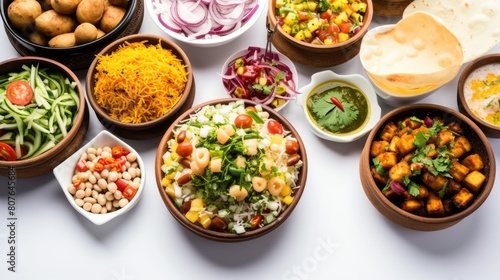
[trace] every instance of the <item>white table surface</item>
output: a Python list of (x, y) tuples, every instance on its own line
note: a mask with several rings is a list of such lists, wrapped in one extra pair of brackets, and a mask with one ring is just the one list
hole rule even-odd
[[(203, 239), (185, 230), (168, 212), (159, 194), (154, 177), (154, 158), (160, 137), (145, 141), (126, 141), (141, 153), (146, 163), (147, 188), (137, 206), (130, 212), (102, 226), (96, 226), (81, 216), (69, 205), (52, 173), (37, 178), (16, 180), (16, 272), (9, 272), (8, 253), (10, 232), (8, 227), (7, 178), (0, 176), (0, 279), (100, 279), (104, 280), (155, 279), (314, 279), (431, 279), (440, 280), (497, 279), (500, 268), (497, 263), (500, 258), (500, 230), (498, 214), (500, 210), (499, 190), (495, 187), (486, 202), (472, 215), (451, 228), (435, 232), (422, 232), (406, 229), (387, 220), (369, 202), (362, 189), (358, 173), (358, 161), (366, 136), (353, 143), (343, 144), (321, 140), (310, 132), (297, 105), (291, 103), (281, 112), (299, 132), (306, 146), (309, 160), (308, 179), (304, 195), (289, 219), (277, 229), (264, 237), (241, 243), (226, 244)], [(223, 63), (228, 55), (249, 45), (266, 46), (265, 12), (254, 27), (238, 39), (222, 47), (205, 49), (180, 44), (191, 60), (196, 81), (196, 93), (195, 104), (225, 96), (218, 74)], [(309, 83), (311, 74), (327, 69), (343, 74), (358, 73), (365, 75), (357, 56), (350, 61), (337, 67), (317, 68), (296, 64), (299, 75), (299, 87)], [(458, 77), (434, 94), (420, 102), (441, 104), (457, 110), (456, 91)], [(8, 41), (4, 29), (0, 28), (0, 61), (19, 56)], [(164, 35), (145, 11), (144, 20), (140, 33), (152, 33)], [(91, 110), (91, 121), (86, 140), (91, 139), (103, 128)], [(397, 19), (374, 17), (373, 26), (389, 23), (394, 23)], [(500, 153), (500, 140), (490, 139), (498, 162)], [(382, 104), (384, 114), (392, 108)], [(83, 81), (86, 72), (76, 72)], [(500, 52), (500, 47), (496, 46), (491, 52)]]

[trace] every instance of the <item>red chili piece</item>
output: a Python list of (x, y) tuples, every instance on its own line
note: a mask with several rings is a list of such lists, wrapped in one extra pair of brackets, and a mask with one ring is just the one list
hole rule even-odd
[(344, 108), (342, 104), (338, 98), (332, 96), (330, 99), (338, 108), (344, 112)]

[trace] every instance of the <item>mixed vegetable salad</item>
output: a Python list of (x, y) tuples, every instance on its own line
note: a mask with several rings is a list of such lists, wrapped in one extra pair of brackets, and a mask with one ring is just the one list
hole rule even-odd
[(259, 47), (249, 46), (247, 52), (229, 62), (226, 71), (222, 76), (223, 84), (230, 96), (237, 98), (247, 99), (275, 108), (282, 106), (296, 94), (299, 94), (296, 90), (296, 79), (299, 77), (294, 77), (291, 68), (281, 61), (277, 53), (270, 52), (266, 53), (265, 50)]
[(80, 97), (75, 89), (76, 85), (61, 73), (47, 69), (41, 68), (37, 65), (23, 65), (21, 72), (0, 75), (0, 160), (11, 161), (25, 159), (39, 155), (47, 151), (53, 147), (65, 137), (72, 126), (79, 110)]
[(322, 45), (329, 45), (344, 42), (359, 32), (363, 23), (364, 12), (366, 12), (367, 4), (358, 0), (276, 0), (276, 18), (277, 22), (285, 32), (289, 34), (297, 40)]
[(299, 151), (299, 144), (296, 138), (289, 134), (277, 120), (270, 118), (260, 105), (247, 107), (242, 100), (226, 104), (210, 105), (203, 107), (177, 126), (172, 133), (176, 136), (167, 142), (167, 151), (163, 156), (162, 170), (164, 175), (161, 183), (165, 190), (188, 220), (201, 226), (216, 231), (240, 234), (266, 225), (274, 221), (293, 201), (295, 191), (302, 186), (297, 185), (299, 173), (303, 164)]

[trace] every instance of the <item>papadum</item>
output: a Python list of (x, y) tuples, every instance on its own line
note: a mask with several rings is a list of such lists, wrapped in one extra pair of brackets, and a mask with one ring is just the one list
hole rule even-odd
[(379, 32), (365, 38), (361, 44), (360, 55), (361, 62), (370, 77), (378, 83), (393, 88), (399, 88), (403, 90), (413, 90), (421, 88), (438, 87), (448, 82), (454, 78), (462, 66), (463, 54), (461, 44), (455, 35), (436, 17), (426, 12), (416, 12), (400, 20), (397, 24), (385, 31)]
[(403, 18), (417, 11), (422, 11), (427, 12), (442, 19), (444, 23), (457, 37), (462, 45), (464, 56), (464, 63), (469, 62), (479, 57), (487, 52), (500, 42), (500, 23), (499, 19), (500, 13), (500, 0), (446, 0), (440, 1), (432, 0), (415, 0), (407, 6), (403, 14)]

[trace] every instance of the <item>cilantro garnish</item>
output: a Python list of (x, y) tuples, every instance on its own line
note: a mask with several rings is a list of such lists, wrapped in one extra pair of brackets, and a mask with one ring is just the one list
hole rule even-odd
[[(318, 116), (318, 124), (328, 130), (333, 132), (337, 132), (350, 125), (357, 119), (359, 112), (359, 108), (355, 105), (344, 101), (342, 92), (335, 89), (332, 89), (315, 102), (312, 107), (313, 112)], [(344, 108), (344, 112), (330, 99), (333, 97), (337, 98), (342, 104)]]

